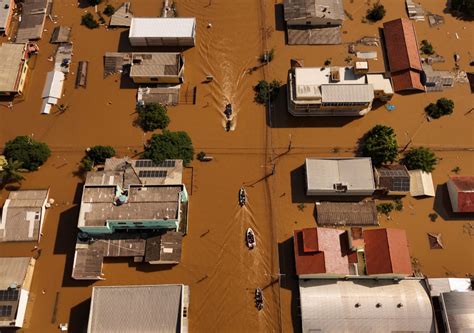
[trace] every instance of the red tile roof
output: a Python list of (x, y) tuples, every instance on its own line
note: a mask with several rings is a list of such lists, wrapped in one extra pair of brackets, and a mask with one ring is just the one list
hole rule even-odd
[(364, 231), (366, 270), (368, 275), (381, 274), (389, 274), (412, 275), (413, 272), (409, 253), (406, 235), (405, 231), (401, 229), (375, 229)]
[(328, 228), (308, 228), (294, 231), (294, 248), (296, 271), (298, 275), (319, 274), (328, 274), (349, 275), (349, 257), (347, 232), (343, 230), (332, 229)]
[(392, 79), (395, 91), (399, 91), (403, 90), (412, 89), (425, 90), (421, 82), (420, 73), (422, 69), (415, 29), (413, 24), (409, 19), (401, 18), (384, 23), (383, 27), (385, 43), (390, 70), (392, 74)]
[(457, 212), (466, 213), (474, 212), (474, 176), (451, 176), (450, 180), (456, 188), (458, 197), (458, 207)]

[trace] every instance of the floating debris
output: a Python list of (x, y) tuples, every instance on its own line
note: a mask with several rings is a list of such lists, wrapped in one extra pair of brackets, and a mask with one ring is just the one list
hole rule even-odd
[(428, 20), (430, 27), (433, 27), (438, 26), (445, 23), (444, 17), (436, 14), (428, 13)]

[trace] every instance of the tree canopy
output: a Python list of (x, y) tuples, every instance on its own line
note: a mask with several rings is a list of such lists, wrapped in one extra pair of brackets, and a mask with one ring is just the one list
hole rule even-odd
[(21, 167), (22, 163), (18, 161), (14, 161), (11, 159), (4, 164), (3, 164), (1, 169), (0, 170), (0, 186), (6, 185), (6, 184), (10, 183), (19, 182), (24, 179), (24, 178), (19, 171)]
[(459, 12), (464, 15), (472, 17), (474, 16), (474, 0), (452, 0), (451, 3), (451, 9)]
[(270, 83), (265, 80), (262, 80), (258, 82), (258, 84), (254, 87), (255, 95), (255, 101), (258, 103), (264, 104), (270, 101), (274, 101), (278, 95), (281, 85), (280, 81), (274, 80)]
[(398, 146), (394, 130), (390, 127), (382, 125), (376, 125), (368, 132), (366, 134), (363, 139), (362, 146), (363, 155), (371, 158), (374, 165), (379, 166), (385, 163), (393, 163), (397, 159), (398, 153)]
[(366, 17), (368, 20), (373, 22), (380, 21), (385, 16), (386, 12), (385, 8), (384, 7), (380, 2), (380, 1), (375, 2), (372, 7), (368, 9)]
[(5, 144), (5, 148), (3, 153), (8, 160), (17, 161), (21, 163), (22, 168), (32, 171), (37, 170), (40, 166), (44, 164), (51, 154), (49, 147), (44, 143), (36, 141), (31, 138), (27, 136), (19, 136)]
[(432, 151), (427, 148), (423, 147), (417, 148), (411, 148), (405, 156), (404, 163), (409, 170), (413, 170), (420, 169), (426, 172), (431, 172), (434, 170), (437, 163), (437, 157)]
[(454, 109), (454, 103), (452, 100), (444, 98), (439, 98), (436, 103), (430, 103), (425, 109), (426, 113), (432, 118), (437, 119), (441, 117), (442, 116), (452, 114)]
[(86, 151), (86, 158), (87, 158), (95, 164), (104, 164), (106, 159), (112, 157), (116, 155), (114, 148), (110, 146), (105, 146), (97, 145), (92, 147)]
[(186, 165), (194, 158), (194, 150), (191, 139), (187, 133), (182, 131), (173, 132), (165, 130), (160, 134), (154, 134), (148, 142), (148, 143), (142, 156), (147, 159), (151, 159), (156, 163), (160, 163), (167, 159), (182, 159)]
[(137, 107), (138, 119), (138, 123), (144, 131), (153, 131), (157, 129), (165, 129), (170, 122), (170, 118), (168, 116), (166, 107), (160, 104), (151, 103), (144, 106)]

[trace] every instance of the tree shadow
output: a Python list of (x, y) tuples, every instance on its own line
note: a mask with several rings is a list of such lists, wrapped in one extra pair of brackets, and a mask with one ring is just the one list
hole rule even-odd
[(437, 185), (433, 207), (433, 210), (446, 221), (474, 221), (474, 213), (457, 213), (453, 212), (448, 190), (447, 183), (443, 183), (445, 184)]
[(95, 6), (91, 6), (89, 0), (78, 0), (78, 8), (84, 9), (85, 8), (92, 8)]
[(68, 328), (68, 333), (86, 333), (87, 331), (88, 320), (91, 303), (91, 298), (90, 298), (78, 304), (71, 308), (70, 312)]
[(452, 0), (447, 0), (444, 8), (443, 13), (448, 14), (449, 14), (459, 20), (465, 21), (469, 22), (474, 20), (474, 17), (466, 15), (461, 12), (454, 10), (451, 9), (451, 6)]
[(269, 113), (267, 115), (267, 126), (274, 128), (297, 128), (338, 127), (342, 127), (362, 117), (355, 117), (337, 116), (333, 117), (321, 116), (307, 116), (309, 117), (302, 116), (300, 117), (291, 115), (288, 111), (287, 98), (287, 84), (283, 84), (280, 88), (279, 94), (273, 103)]
[(299, 298), (299, 288), (298, 277), (295, 270), (294, 247), (293, 237), (291, 237), (286, 240), (278, 244), (279, 263), (281, 276), (280, 281), (280, 287), (291, 291), (291, 314), (293, 330), (295, 332), (302, 332)]
[(284, 5), (282, 4), (276, 4), (274, 5), (275, 11), (275, 30), (278, 31), (283, 31), (287, 30), (285, 29), (284, 10)]

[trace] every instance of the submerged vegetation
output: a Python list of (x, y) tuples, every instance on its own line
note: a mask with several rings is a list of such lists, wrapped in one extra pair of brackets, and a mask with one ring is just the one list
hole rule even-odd
[(373, 5), (367, 12), (366, 19), (372, 22), (376, 22), (382, 20), (386, 13), (385, 7), (380, 3), (380, 0), (373, 4)]
[(413, 170), (420, 169), (426, 172), (431, 172), (434, 170), (437, 163), (437, 158), (435, 154), (429, 149), (424, 147), (419, 147), (417, 148), (411, 148), (405, 156), (404, 160), (404, 164), (406, 165), (409, 170)]
[(151, 159), (156, 163), (160, 163), (167, 159), (182, 159), (185, 165), (189, 164), (194, 159), (194, 150), (191, 139), (187, 133), (183, 131), (172, 132), (172, 131), (165, 130), (160, 134), (154, 134), (148, 142), (148, 143), (143, 154), (143, 158)]
[(151, 103), (144, 106), (137, 107), (138, 118), (137, 121), (141, 128), (146, 132), (151, 131), (158, 129), (164, 129), (168, 126), (170, 122), (170, 118), (168, 116), (166, 107), (160, 104)]
[(6, 143), (3, 153), (8, 161), (17, 161), (21, 163), (21, 167), (30, 171), (34, 171), (44, 164), (51, 155), (51, 152), (47, 144), (33, 140), (31, 137), (25, 136), (19, 136), (14, 139)]
[(436, 103), (430, 103), (425, 109), (426, 113), (433, 119), (437, 119), (445, 115), (449, 115), (453, 113), (454, 107), (454, 103), (452, 100), (444, 98), (439, 98)]
[(277, 98), (278, 95), (280, 90), (281, 84), (278, 80), (274, 80), (270, 83), (265, 80), (262, 80), (258, 82), (258, 84), (254, 87), (255, 95), (255, 100), (257, 103), (264, 104), (273, 101)]
[(94, 29), (99, 27), (99, 23), (97, 21), (91, 13), (87, 13), (83, 15), (81, 19), (81, 25), (83, 25), (90, 29)]
[(364, 156), (371, 157), (373, 164), (378, 167), (383, 164), (396, 162), (398, 154), (398, 146), (395, 132), (394, 132), (393, 128), (383, 125), (376, 125), (370, 130), (366, 134), (362, 140), (362, 152)]

